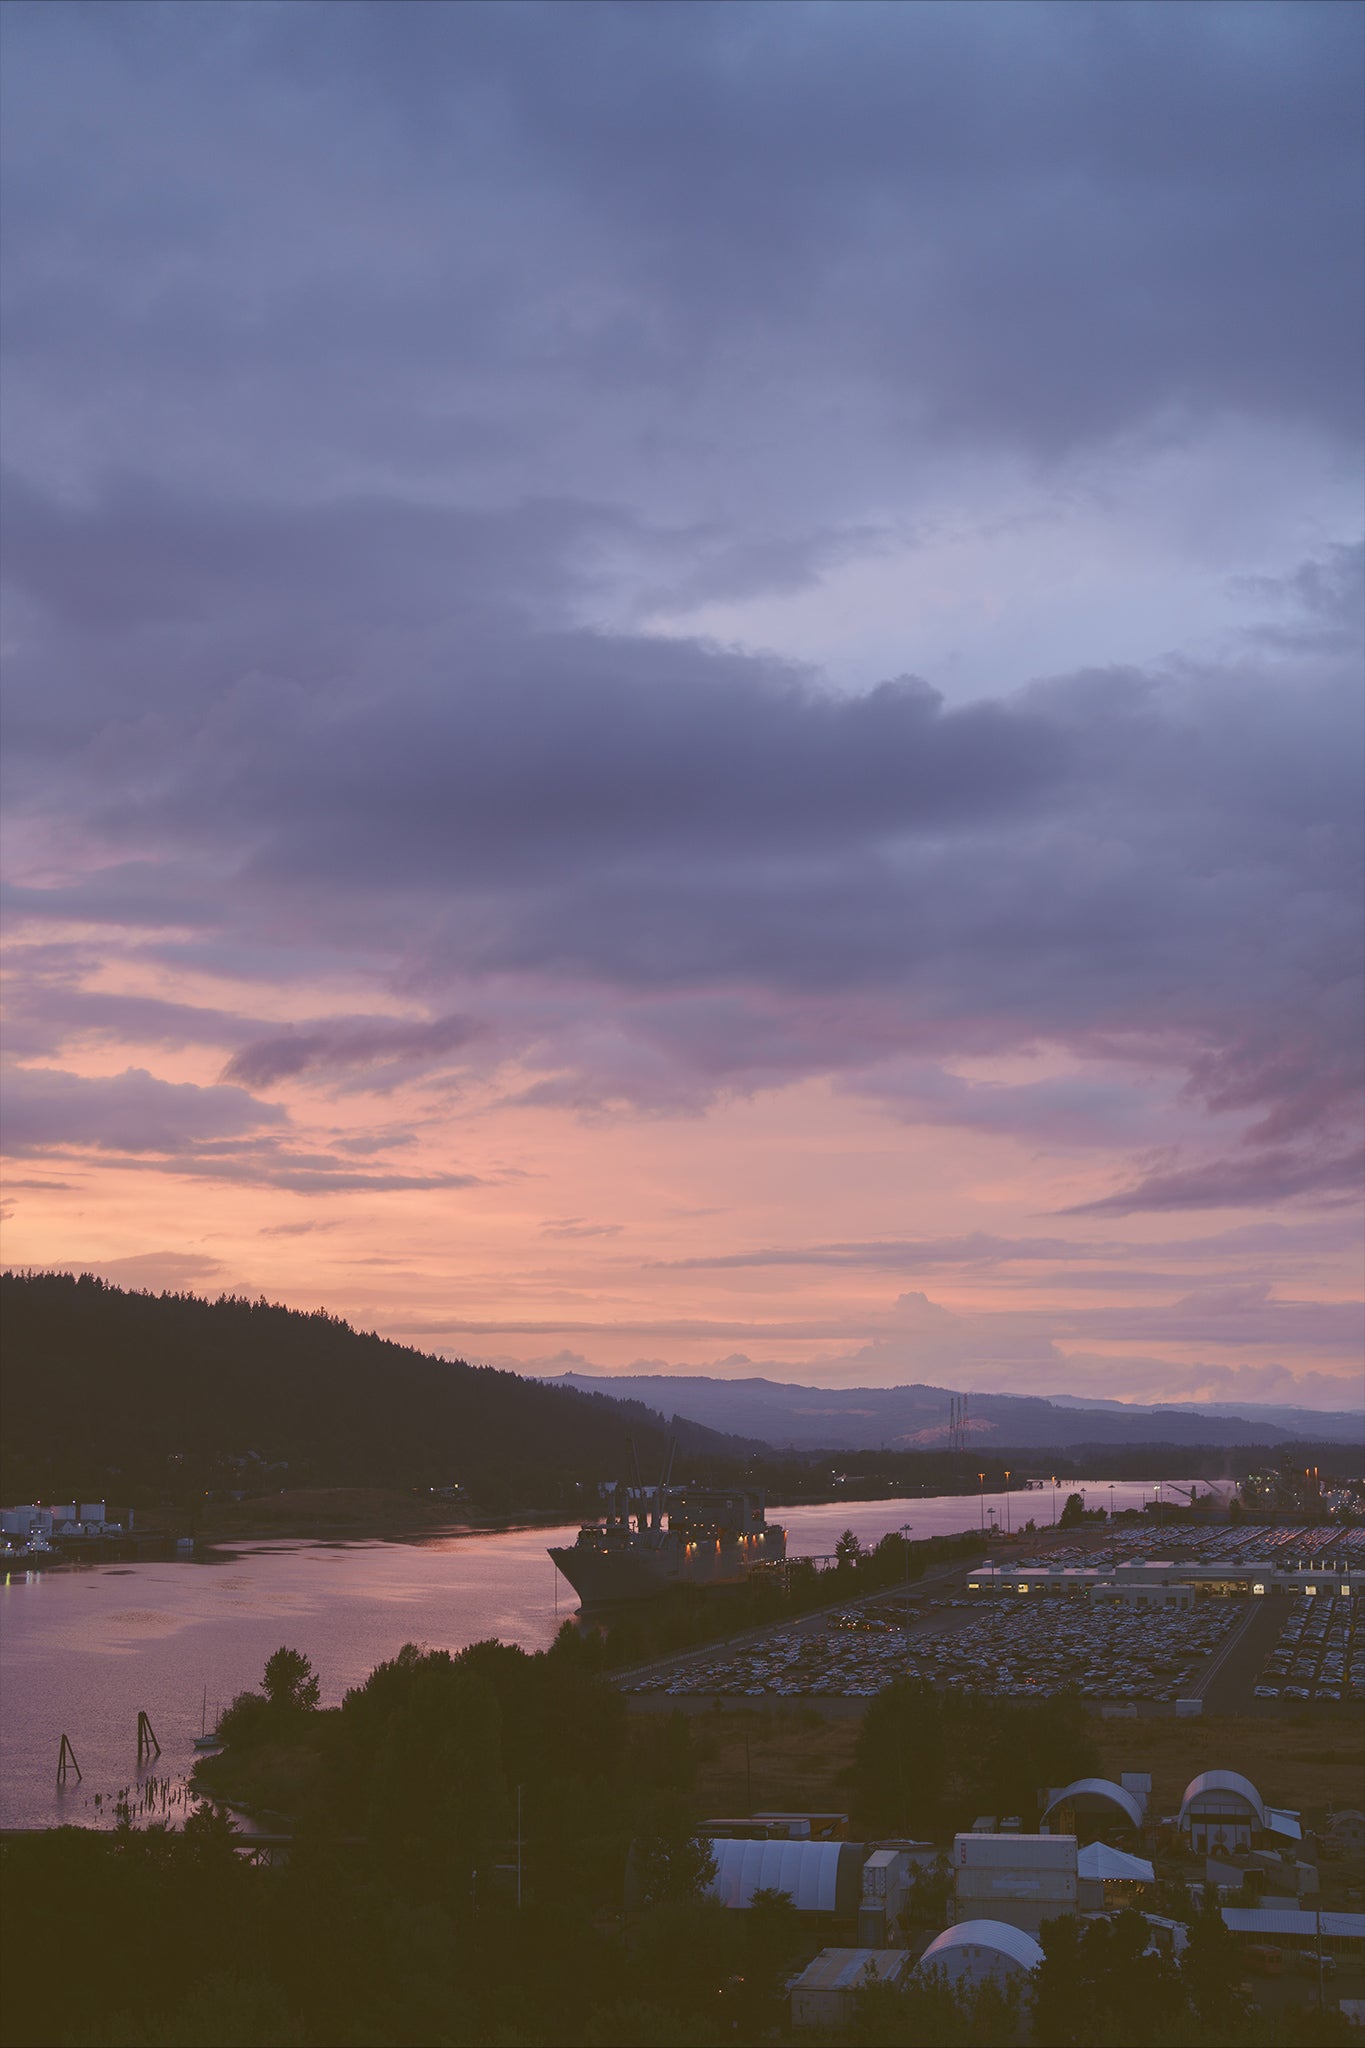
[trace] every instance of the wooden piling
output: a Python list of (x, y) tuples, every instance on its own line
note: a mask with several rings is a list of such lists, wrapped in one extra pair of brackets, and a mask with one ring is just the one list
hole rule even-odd
[(146, 1712), (140, 1710), (138, 1715), (137, 1732), (137, 1757), (139, 1769), (146, 1760), (149, 1764), (155, 1756), (160, 1756), (161, 1748)]
[(57, 1771), (57, 1785), (63, 1785), (66, 1781), (68, 1766), (74, 1769), (78, 1780), (82, 1780), (82, 1774), (74, 1751), (65, 1732), (62, 1732)]

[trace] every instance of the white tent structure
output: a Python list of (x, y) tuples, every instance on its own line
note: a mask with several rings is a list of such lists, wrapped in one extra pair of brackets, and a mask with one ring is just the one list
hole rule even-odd
[(1121, 1882), (1153, 1883), (1154, 1868), (1150, 1861), (1126, 1853), (1100, 1842), (1094, 1842), (1078, 1852), (1077, 1871), (1079, 1880), (1104, 1883)]
[(972, 1989), (988, 1981), (1001, 1985), (1032, 1972), (1045, 1959), (1042, 1948), (1027, 1932), (1006, 1923), (985, 1919), (963, 1921), (943, 1931), (927, 1946), (916, 1967), (917, 1974), (940, 1973), (950, 1985), (964, 1983)]

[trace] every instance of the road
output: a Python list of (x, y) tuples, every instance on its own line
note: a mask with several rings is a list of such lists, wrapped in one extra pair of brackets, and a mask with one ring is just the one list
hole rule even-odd
[(1267, 1652), (1277, 1636), (1284, 1617), (1283, 1603), (1266, 1598), (1247, 1598), (1248, 1610), (1239, 1628), (1221, 1645), (1193, 1688), (1204, 1701), (1205, 1711), (1215, 1713), (1244, 1713), (1252, 1703), (1252, 1693)]

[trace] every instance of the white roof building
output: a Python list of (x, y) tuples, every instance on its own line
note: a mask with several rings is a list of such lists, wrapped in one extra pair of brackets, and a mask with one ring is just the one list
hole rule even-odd
[(1365, 1944), (1365, 1914), (1355, 1913), (1306, 1911), (1287, 1908), (1258, 1909), (1225, 1907), (1222, 1911), (1223, 1920), (1232, 1933), (1249, 1937), (1256, 1942), (1293, 1938), (1315, 1943), (1319, 1933), (1324, 1942)]
[(836, 2027), (847, 2024), (854, 2017), (858, 1994), (875, 1983), (897, 1983), (906, 1970), (910, 1957), (905, 1949), (829, 1948), (822, 1951), (790, 1985), (793, 2026)]
[(925, 1950), (916, 1967), (917, 1973), (940, 1972), (950, 1985), (963, 1981), (974, 1987), (989, 1980), (1002, 1985), (1018, 1975), (1031, 1973), (1044, 1960), (1044, 1952), (1038, 1942), (1020, 1928), (991, 1919), (964, 1920), (938, 1934)]

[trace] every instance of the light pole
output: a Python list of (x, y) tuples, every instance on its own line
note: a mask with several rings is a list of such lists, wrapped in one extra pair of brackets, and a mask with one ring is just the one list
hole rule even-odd
[(1009, 1480), (1011, 1475), (1010, 1468), (1006, 1468), (1004, 1473), (1005, 1483), (1006, 1529), (1007, 1535), (1012, 1534)]
[(901, 1526), (901, 1532), (904, 1540), (905, 1582), (907, 1591), (910, 1583), (910, 1550), (909, 1537), (913, 1525), (908, 1523)]
[(981, 1528), (984, 1537), (985, 1531), (985, 1517), (984, 1486), (985, 1474), (982, 1470), (978, 1475), (980, 1486)]
[(1052, 1479), (1054, 1491), (1054, 1511), (1052, 1519), (1052, 1523), (1055, 1528), (1057, 1519), (1057, 1506), (1058, 1480), (1055, 1474)]

